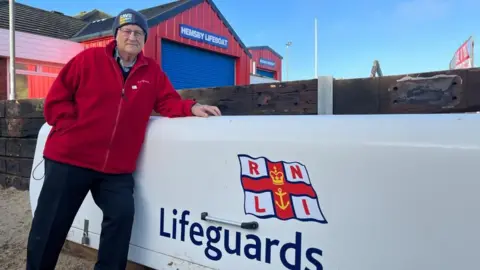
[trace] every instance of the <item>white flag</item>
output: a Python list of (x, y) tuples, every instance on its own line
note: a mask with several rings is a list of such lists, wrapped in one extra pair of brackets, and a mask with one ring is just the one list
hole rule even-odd
[(307, 196), (292, 196), (292, 203), (296, 218), (303, 221), (314, 220), (322, 223), (326, 223), (326, 219), (320, 209), (318, 202), (316, 198), (311, 198)]

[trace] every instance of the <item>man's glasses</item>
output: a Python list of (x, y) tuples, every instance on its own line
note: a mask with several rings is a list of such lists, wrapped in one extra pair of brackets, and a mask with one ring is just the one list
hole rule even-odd
[(134, 37), (138, 39), (144, 36), (144, 35), (143, 31), (138, 31), (127, 29), (119, 29), (125, 37), (129, 37), (132, 33), (134, 33)]

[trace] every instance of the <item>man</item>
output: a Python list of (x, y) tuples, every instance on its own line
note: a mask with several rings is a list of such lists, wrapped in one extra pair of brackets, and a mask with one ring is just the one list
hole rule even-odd
[(91, 191), (95, 202), (104, 213), (98, 257), (95, 269), (125, 270), (134, 215), (134, 203), (133, 199), (134, 181), (132, 174), (136, 167), (136, 163), (144, 138), (149, 117), (153, 110), (167, 117), (174, 117), (222, 115), (217, 107), (202, 105), (190, 100), (182, 100), (165, 74), (154, 60), (144, 56), (142, 50), (148, 36), (148, 27), (146, 18), (138, 12), (128, 9), (119, 14), (113, 24), (114, 40), (104, 48), (90, 48), (80, 53), (68, 62), (58, 76), (45, 100), (44, 113), (47, 123), (53, 127), (47, 139), (44, 152), (45, 162), (45, 179), (38, 201), (28, 241), (27, 256), (27, 269), (38, 270), (54, 269), (62, 247), (75, 216), (87, 193)]

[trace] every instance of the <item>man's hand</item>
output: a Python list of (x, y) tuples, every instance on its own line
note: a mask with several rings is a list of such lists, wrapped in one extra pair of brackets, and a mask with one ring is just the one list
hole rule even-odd
[(197, 103), (192, 107), (191, 111), (194, 116), (203, 117), (208, 117), (209, 115), (210, 114), (214, 116), (221, 116), (221, 113), (218, 107), (214, 106), (204, 105)]

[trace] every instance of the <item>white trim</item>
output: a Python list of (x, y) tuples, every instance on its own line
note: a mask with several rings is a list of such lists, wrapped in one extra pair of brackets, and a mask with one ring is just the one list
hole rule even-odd
[(16, 72), (16, 74), (25, 75), (41, 76), (46, 77), (52, 77), (54, 78), (58, 76), (58, 74), (51, 73), (39, 72), (32, 71), (20, 70), (17, 69)]

